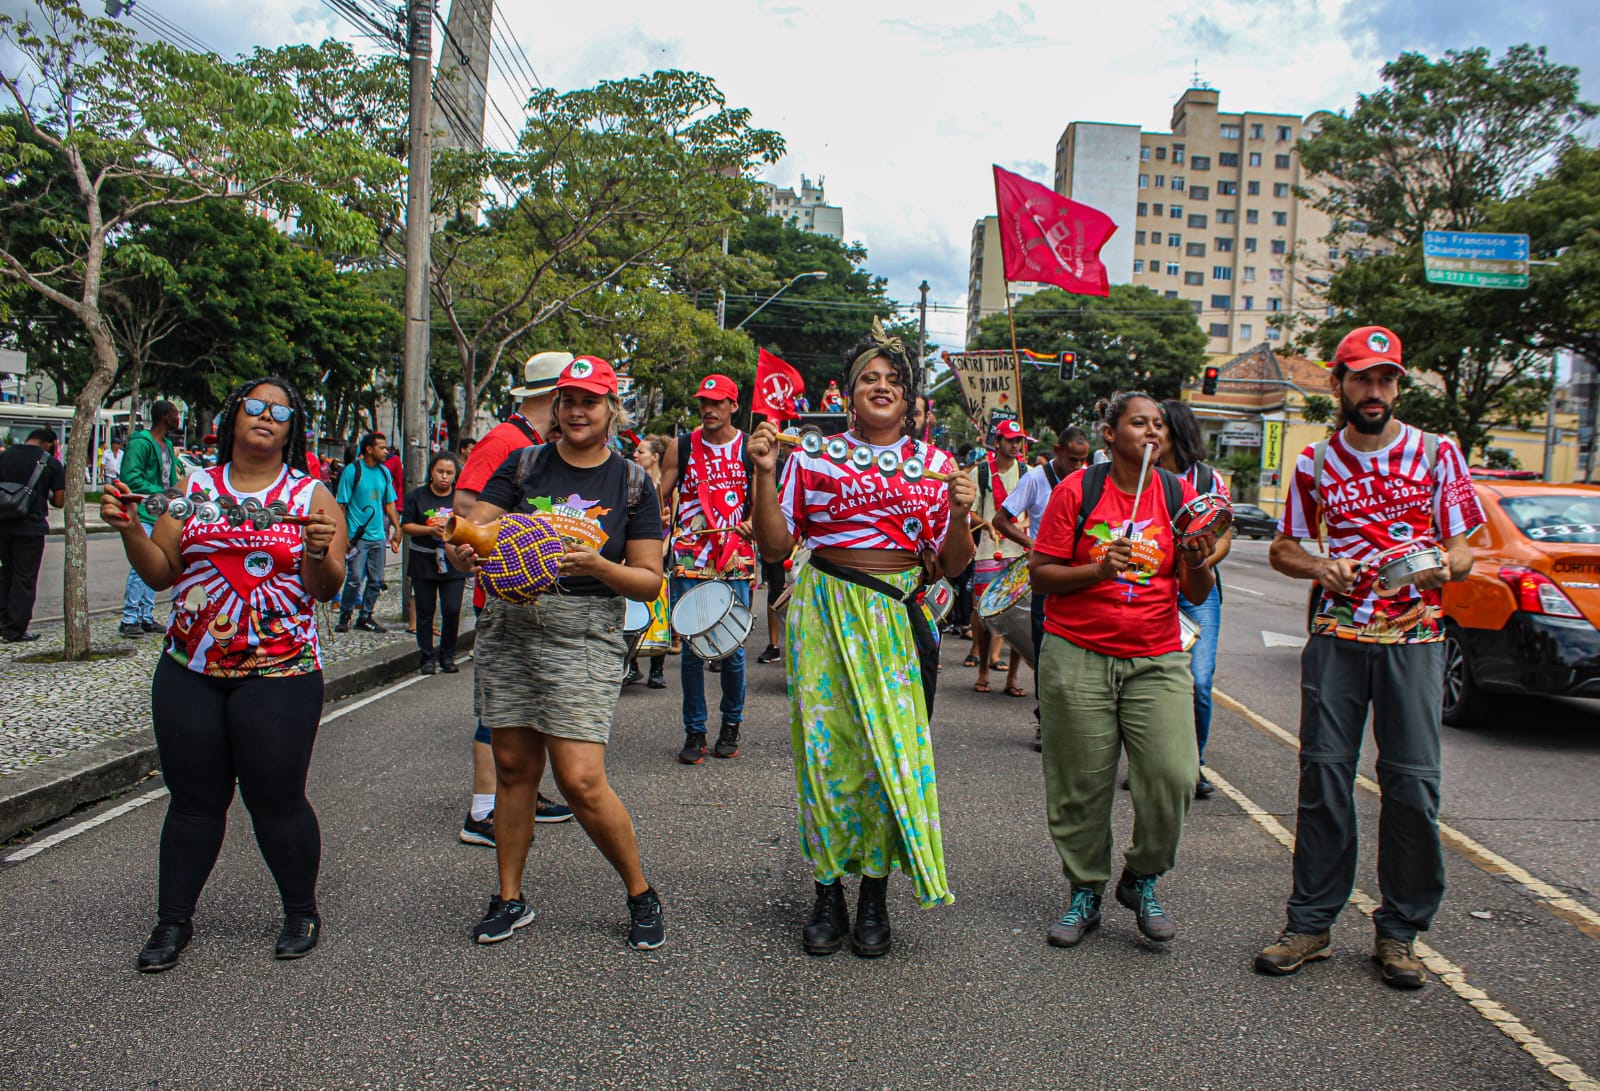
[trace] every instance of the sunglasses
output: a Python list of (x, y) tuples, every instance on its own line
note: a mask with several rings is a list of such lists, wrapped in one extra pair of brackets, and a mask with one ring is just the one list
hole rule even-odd
[(273, 403), (268, 403), (263, 399), (248, 397), (243, 400), (243, 408), (247, 415), (254, 417), (260, 417), (270, 409), (272, 420), (279, 423), (286, 423), (292, 418), (294, 411), (290, 406)]

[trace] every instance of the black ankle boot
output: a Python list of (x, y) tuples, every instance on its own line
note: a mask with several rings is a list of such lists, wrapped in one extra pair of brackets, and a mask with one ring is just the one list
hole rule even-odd
[(853, 952), (861, 957), (870, 958), (880, 957), (889, 951), (891, 943), (891, 933), (886, 904), (887, 877), (877, 878), (863, 876), (858, 900), (856, 920), (852, 938)]
[(802, 944), (805, 951), (813, 955), (827, 955), (837, 952), (843, 945), (850, 928), (849, 914), (842, 879), (829, 884), (815, 883), (816, 895), (812, 915), (802, 931)]

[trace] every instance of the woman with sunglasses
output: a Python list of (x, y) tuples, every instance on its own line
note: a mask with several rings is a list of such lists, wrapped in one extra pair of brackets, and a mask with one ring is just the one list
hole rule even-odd
[(313, 606), (336, 597), (343, 580), (347, 537), (330, 491), (306, 472), (305, 441), (308, 417), (300, 396), (286, 380), (273, 377), (244, 383), (230, 393), (218, 418), (217, 464), (191, 473), (182, 491), (201, 511), (281, 504), (288, 518), (259, 528), (248, 520), (159, 517), (148, 538), (138, 530), (127, 488), (116, 482), (106, 488), (101, 517), (119, 531), (130, 563), (153, 589), (173, 591), (173, 610), (153, 684), (152, 715), (160, 762), (170, 798), (160, 843), (157, 923), (137, 960), (141, 972), (157, 972), (173, 967), (192, 935), (195, 905), (221, 848), (235, 781), (249, 811), (259, 848), (279, 887), (285, 919), (273, 953), (280, 959), (297, 959), (314, 949), (322, 931), (315, 894), (321, 850), (319, 824), (304, 791), (323, 700), (320, 648)]

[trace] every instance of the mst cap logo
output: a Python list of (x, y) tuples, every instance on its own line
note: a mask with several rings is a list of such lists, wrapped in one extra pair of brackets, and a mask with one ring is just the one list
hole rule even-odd
[(271, 572), (273, 565), (271, 555), (263, 551), (252, 551), (244, 558), (243, 567), (248, 574), (255, 577), (264, 577)]
[(923, 525), (920, 519), (912, 517), (906, 520), (905, 525), (905, 529), (908, 536), (913, 540), (919, 537), (923, 529)]
[(740, 502), (740, 498), (736, 490), (730, 489), (724, 493), (723, 498), (724, 503), (730, 507), (736, 507)]
[(582, 379), (590, 376), (593, 372), (593, 365), (585, 358), (580, 358), (573, 361), (569, 369), (569, 373), (572, 378)]
[(708, 377), (702, 384), (702, 390), (713, 390), (717, 388), (716, 379)]
[(1388, 529), (1390, 537), (1397, 542), (1406, 542), (1413, 538), (1413, 527), (1407, 522), (1395, 522), (1390, 525)]
[(1389, 336), (1381, 331), (1375, 331), (1367, 338), (1367, 347), (1376, 353), (1385, 354), (1389, 351), (1391, 343)]

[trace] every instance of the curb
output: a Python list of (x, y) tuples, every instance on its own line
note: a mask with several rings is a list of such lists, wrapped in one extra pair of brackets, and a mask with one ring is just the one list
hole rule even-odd
[[(127, 789), (160, 769), (153, 732), (148, 728), (133, 735), (105, 741), (87, 749), (51, 759), (0, 780), (0, 843), (10, 839), (20, 832), (58, 820), (80, 807)], [(377, 649), (325, 670), (325, 702), (335, 701), (380, 685), (415, 671), (421, 655), (413, 642), (398, 641), (392, 646)], [(458, 654), (472, 650), (476, 629), (464, 626), (458, 636)]]

